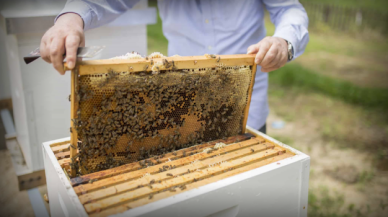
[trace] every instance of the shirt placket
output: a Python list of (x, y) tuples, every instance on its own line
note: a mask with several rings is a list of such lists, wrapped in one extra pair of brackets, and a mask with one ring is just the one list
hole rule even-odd
[(212, 13), (212, 5), (210, 0), (201, 0), (202, 15), (202, 19), (204, 32), (204, 39), (205, 53), (211, 54), (216, 53), (215, 40), (214, 29), (214, 25)]

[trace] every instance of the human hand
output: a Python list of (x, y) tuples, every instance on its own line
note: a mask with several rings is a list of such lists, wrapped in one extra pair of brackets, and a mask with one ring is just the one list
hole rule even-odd
[(273, 71), (283, 66), (287, 63), (288, 59), (288, 45), (285, 39), (277, 37), (273, 37), (267, 36), (258, 43), (253, 45), (249, 46), (247, 50), (247, 54), (256, 54), (255, 61), (256, 64), (261, 66), (261, 72), (268, 72)]
[(83, 29), (83, 20), (78, 14), (72, 13), (67, 13), (59, 17), (56, 22), (55, 25), (48, 30), (41, 39), (40, 50), (41, 57), (48, 63), (52, 63), (54, 68), (62, 75), (65, 74), (63, 64), (64, 54), (66, 53), (67, 66), (71, 69), (73, 69), (75, 65), (77, 56), (77, 50), (79, 46), (84, 46), (85, 43)]

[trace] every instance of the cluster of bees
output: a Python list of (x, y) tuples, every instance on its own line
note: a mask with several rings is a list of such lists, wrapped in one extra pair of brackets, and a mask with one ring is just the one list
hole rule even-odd
[(227, 67), (221, 66), (214, 68), (176, 70), (173, 66), (173, 62), (163, 61), (164, 64), (169, 64), (170, 69), (160, 71), (156, 74), (144, 72), (132, 73), (111, 71), (100, 76), (90, 75), (84, 75), (79, 77), (77, 96), (79, 103), (78, 118), (72, 120), (77, 131), (79, 140), (78, 147), (78, 154), (71, 164), (72, 169), (78, 170), (78, 175), (86, 174), (119, 166), (131, 162), (138, 161), (142, 168), (156, 164), (146, 159), (154, 156), (158, 164), (159, 157), (167, 153), (201, 143), (240, 134), (251, 76), (251, 70), (248, 66), (234, 67)]

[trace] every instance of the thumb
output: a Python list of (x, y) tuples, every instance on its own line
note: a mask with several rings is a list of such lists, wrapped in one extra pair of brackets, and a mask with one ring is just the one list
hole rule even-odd
[(254, 45), (249, 46), (247, 50), (247, 54), (256, 54), (258, 52), (259, 48), (258, 44), (254, 44)]

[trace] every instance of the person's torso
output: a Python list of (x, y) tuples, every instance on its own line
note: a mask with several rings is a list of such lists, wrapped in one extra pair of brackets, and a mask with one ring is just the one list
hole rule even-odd
[(246, 53), (247, 47), (252, 44), (259, 42), (266, 34), (263, 20), (264, 16), (264, 12), (262, 2), (258, 0), (159, 0), (158, 5), (160, 16), (163, 22), (163, 31), (169, 42), (168, 51), (170, 55), (178, 54), (183, 56), (190, 55), (202, 55), (206, 53), (219, 54), (231, 54)]

